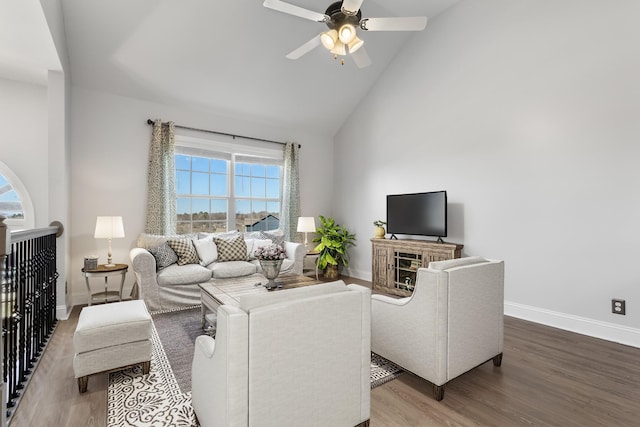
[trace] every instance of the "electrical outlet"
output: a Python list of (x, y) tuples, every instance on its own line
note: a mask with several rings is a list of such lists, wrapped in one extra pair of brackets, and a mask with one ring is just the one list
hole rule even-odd
[(626, 309), (625, 300), (619, 299), (612, 299), (611, 301), (612, 309), (612, 313), (615, 314), (625, 315), (626, 313)]

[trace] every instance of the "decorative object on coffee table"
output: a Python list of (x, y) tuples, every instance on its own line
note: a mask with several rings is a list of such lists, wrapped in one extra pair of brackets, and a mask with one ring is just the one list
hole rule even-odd
[(385, 237), (386, 232), (384, 228), (385, 222), (381, 220), (377, 220), (373, 222), (373, 224), (375, 228), (374, 230), (375, 238), (379, 238), (384, 239)]
[(286, 258), (286, 252), (282, 246), (275, 244), (271, 244), (266, 246), (260, 247), (255, 251), (255, 257), (259, 260), (264, 276), (269, 280), (263, 285), (269, 290), (277, 288), (278, 285), (275, 281), (279, 274), (284, 258)]

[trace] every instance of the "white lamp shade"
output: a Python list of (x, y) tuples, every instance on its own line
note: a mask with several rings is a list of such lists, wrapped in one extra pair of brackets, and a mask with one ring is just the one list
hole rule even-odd
[(314, 217), (299, 217), (298, 219), (297, 230), (299, 232), (315, 232), (316, 230), (315, 219)]
[(325, 48), (329, 50), (333, 49), (338, 39), (338, 35), (337, 30), (333, 29), (323, 33), (320, 35), (321, 42)]
[(350, 24), (345, 24), (340, 28), (339, 33), (339, 40), (344, 44), (349, 44), (356, 36), (356, 30), (354, 26)]
[(349, 49), (349, 53), (353, 53), (355, 52), (363, 46), (364, 42), (360, 38), (356, 37), (348, 44)]
[(98, 216), (97, 218), (94, 236), (94, 238), (125, 238), (122, 216)]

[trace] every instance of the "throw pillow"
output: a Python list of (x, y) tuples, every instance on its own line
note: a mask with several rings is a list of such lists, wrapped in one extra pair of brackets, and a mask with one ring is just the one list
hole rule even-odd
[(156, 266), (158, 270), (162, 269), (177, 262), (178, 258), (176, 254), (166, 241), (155, 247), (148, 249), (149, 251), (154, 257), (156, 261)]
[(272, 230), (270, 231), (263, 231), (262, 230), (260, 239), (268, 239), (272, 240), (272, 242), (278, 245), (283, 246), (284, 242), (284, 234), (282, 230)]
[(204, 239), (193, 240), (193, 244), (195, 248), (200, 259), (200, 265), (206, 266), (210, 264), (215, 261), (218, 257), (217, 248), (211, 237), (203, 238)]
[(169, 245), (174, 251), (178, 257), (177, 265), (195, 264), (199, 264), (200, 260), (191, 240), (187, 239), (171, 239), (167, 241)]
[(218, 261), (237, 261), (246, 260), (247, 256), (246, 244), (242, 235), (237, 236), (237, 237), (230, 239), (215, 238), (213, 239), (217, 247), (218, 255)]
[(271, 245), (273, 243), (272, 240), (268, 239), (255, 239), (251, 253), (250, 259), (254, 260), (256, 257), (255, 253), (257, 249), (267, 246)]

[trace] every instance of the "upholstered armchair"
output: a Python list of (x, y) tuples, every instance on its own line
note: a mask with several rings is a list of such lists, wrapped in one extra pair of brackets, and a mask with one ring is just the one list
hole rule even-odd
[(428, 268), (418, 269), (416, 284), (412, 296), (400, 299), (396, 299), (381, 295), (372, 295), (372, 351), (432, 383), (435, 400), (443, 400), (446, 383), (477, 366), (492, 359), (495, 366), (501, 366), (503, 347), (504, 261), (493, 261), (478, 257), (468, 257), (445, 261), (431, 262)]
[(200, 336), (196, 339), (192, 371), (192, 404), (201, 426), (258, 426), (262, 427), (311, 426), (367, 426), (370, 412), (370, 317), (371, 295), (369, 288), (336, 282), (241, 297), (238, 306), (223, 305), (218, 308), (216, 337)]

